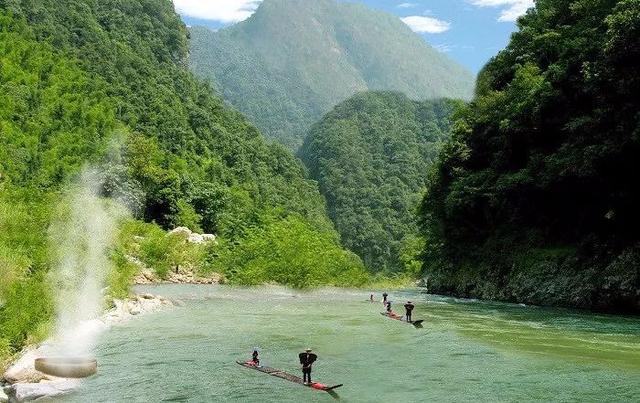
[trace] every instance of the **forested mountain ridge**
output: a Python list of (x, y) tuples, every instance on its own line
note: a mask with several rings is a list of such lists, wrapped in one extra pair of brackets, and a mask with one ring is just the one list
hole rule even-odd
[[(61, 2), (5, 0), (2, 7), (14, 14), (13, 20), (25, 19), (34, 41), (50, 43), (86, 73), (88, 83), (99, 87), (98, 95), (110, 102), (112, 121), (122, 122), (132, 132), (131, 141), (140, 146), (148, 164), (166, 172), (154, 172), (158, 177), (141, 177), (145, 172), (135, 171), (134, 181), (142, 182), (147, 191), (143, 211), (146, 218), (173, 227), (180, 199), (203, 213), (207, 209), (220, 211), (219, 206), (197, 205), (204, 195), (189, 194), (189, 190), (205, 188), (220, 201), (235, 197), (229, 191), (247, 192), (254, 201), (274, 205), (286, 204), (303, 213), (315, 211), (321, 217), (322, 203), (320, 196), (314, 196), (313, 184), (304, 180), (302, 166), (283, 148), (265, 143), (256, 129), (240, 114), (226, 107), (220, 99), (212, 95), (206, 85), (194, 79), (184, 68), (188, 47), (186, 28), (174, 11), (170, 0), (116, 1), (70, 0)], [(202, 224), (208, 232), (224, 232), (219, 221), (210, 215)], [(101, 139), (107, 138), (118, 124), (112, 123), (98, 134)], [(10, 165), (17, 160), (8, 154), (5, 163)], [(125, 147), (125, 152), (134, 152), (137, 147)], [(42, 76), (56, 65), (46, 66)], [(37, 171), (39, 166), (31, 164), (28, 168)], [(42, 125), (54, 123), (57, 116)], [(54, 164), (64, 164), (64, 159), (59, 159)], [(14, 141), (15, 136), (7, 137), (8, 142)], [(162, 155), (153, 156), (154, 151)]]
[[(205, 83), (198, 80), (187, 69), (188, 33), (169, 0), (0, 0), (0, 215), (0, 363), (26, 343), (46, 336), (54, 310), (52, 300), (56, 285), (50, 276), (56, 242), (51, 242), (47, 234), (67, 191), (86, 165), (98, 167), (103, 178), (102, 195), (126, 201), (136, 217), (121, 230), (117, 245), (113, 246), (114, 273), (109, 273), (109, 292), (126, 292), (136, 268), (127, 260), (126, 253), (140, 253), (150, 258), (149, 264), (162, 272), (181, 264), (187, 248), (183, 243), (176, 244), (161, 230), (181, 226), (217, 234), (220, 243), (193, 256), (202, 267), (223, 273), (229, 280), (244, 284), (278, 282), (302, 287), (320, 284), (357, 284), (367, 279), (358, 257), (341, 249), (315, 182), (305, 179), (305, 167), (283, 146), (267, 143), (259, 131), (237, 112), (226, 106)], [(320, 262), (310, 270), (306, 260), (296, 259), (290, 248), (304, 247), (314, 251)], [(291, 243), (266, 250), (255, 238), (277, 241), (284, 225)], [(269, 272), (252, 271), (261, 259), (270, 260)], [(226, 264), (242, 253), (245, 266), (229, 268)]]
[(445, 97), (467, 99), (471, 97), (474, 79), (471, 73), (428, 45), (396, 16), (372, 10), (361, 4), (345, 3), (332, 0), (265, 0), (248, 20), (216, 32), (200, 27), (191, 28), (190, 67), (197, 75), (209, 79), (226, 100), (248, 116), (269, 138), (275, 139), (293, 149), (301, 145), (308, 129), (335, 105), (358, 92), (368, 90), (392, 90), (402, 92), (415, 100), (432, 99)]
[(343, 245), (358, 254), (369, 269), (380, 272), (396, 273), (412, 269), (414, 277), (420, 274), (416, 267), (409, 268), (422, 246), (418, 233), (416, 212), (426, 185), (424, 174), (437, 156), (442, 143), (448, 139), (451, 114), (462, 102), (446, 100), (415, 102), (403, 94), (390, 92), (365, 92), (356, 95), (338, 105), (311, 129), (299, 154), (327, 200), (328, 212), (341, 236)]
[(479, 74), (477, 96), (454, 125), (453, 140), (446, 145), (431, 179), (428, 193), (421, 207), (427, 241), (425, 268), (434, 291), (467, 296), (621, 311), (640, 311), (640, 192), (636, 173), (640, 172), (640, 76), (637, 62), (640, 58), (640, 0), (537, 0), (535, 8), (519, 21), (519, 30), (505, 48)]

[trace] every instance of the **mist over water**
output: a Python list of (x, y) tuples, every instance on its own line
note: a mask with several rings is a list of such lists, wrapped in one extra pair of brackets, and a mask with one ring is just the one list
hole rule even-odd
[(103, 291), (106, 285), (106, 279), (112, 268), (109, 258), (109, 250), (116, 234), (118, 220), (124, 216), (126, 210), (114, 202), (99, 197), (102, 181), (101, 173), (94, 169), (84, 169), (77, 182), (68, 189), (67, 196), (60, 207), (57, 218), (50, 229), (50, 242), (56, 258), (56, 266), (52, 273), (52, 282), (57, 304), (57, 313), (55, 338), (60, 355), (76, 356), (89, 355), (94, 345), (99, 323), (90, 321), (99, 317), (104, 308), (104, 298)]

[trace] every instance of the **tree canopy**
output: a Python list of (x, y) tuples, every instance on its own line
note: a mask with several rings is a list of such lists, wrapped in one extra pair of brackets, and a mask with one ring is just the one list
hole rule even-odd
[(518, 21), (519, 31), (514, 34), (509, 45), (488, 63), (479, 76), (476, 97), (454, 125), (453, 138), (444, 148), (430, 181), (430, 188), (421, 208), (427, 241), (426, 268), (438, 290), (468, 295), (524, 300), (539, 303), (636, 310), (640, 309), (639, 286), (640, 195), (636, 175), (640, 168), (640, 80), (636, 66), (639, 55), (640, 0), (538, 0), (535, 7)]
[[(176, 248), (157, 231), (183, 225), (215, 234), (227, 244), (239, 248), (260, 230), (272, 239), (282, 235), (269, 232), (293, 220), (305, 230), (291, 233), (303, 236), (298, 242), (313, 251), (321, 247), (332, 256), (348, 256), (348, 267), (361, 274), (362, 263), (340, 247), (316, 183), (306, 179), (304, 165), (282, 146), (268, 143), (247, 119), (227, 106), (205, 83), (196, 79), (187, 69), (188, 33), (169, 0), (0, 0), (0, 205), (0, 367), (5, 356), (17, 351), (31, 338), (45, 336), (53, 310), (51, 285), (46, 276), (52, 264), (52, 252), (47, 233), (55, 212), (53, 208), (64, 199), (62, 194), (87, 164), (100, 167), (104, 182), (101, 195), (125, 201), (138, 219), (150, 224), (138, 232), (125, 231), (133, 237), (147, 236), (142, 251), (152, 262), (161, 262), (160, 272), (169, 265), (157, 257)], [(123, 271), (113, 276), (119, 296), (134, 273), (119, 247), (113, 262)], [(316, 270), (317, 278), (326, 280), (325, 266)], [(208, 250), (203, 259), (214, 259), (217, 252)]]
[(397, 272), (405, 269), (399, 254), (404, 245), (414, 242), (417, 235), (416, 210), (426, 186), (424, 175), (437, 155), (441, 144), (448, 138), (450, 115), (459, 103), (447, 100), (417, 102), (402, 94), (389, 92), (364, 92), (338, 105), (311, 129), (299, 154), (310, 171), (310, 176), (318, 181), (322, 194), (326, 197), (328, 212), (341, 236), (343, 245), (358, 254), (370, 269), (380, 272)]

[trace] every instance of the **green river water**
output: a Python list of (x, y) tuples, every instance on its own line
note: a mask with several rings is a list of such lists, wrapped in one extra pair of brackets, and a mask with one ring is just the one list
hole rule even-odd
[(391, 292), (391, 299), (400, 305), (409, 298), (417, 304), (413, 319), (426, 319), (422, 330), (381, 316), (382, 304), (366, 302), (369, 292), (329, 289), (305, 293), (274, 287), (247, 289), (219, 286), (175, 286), (144, 287), (138, 290), (183, 300), (183, 306), (144, 316), (115, 327), (103, 334), (96, 354), (99, 361), (99, 374), (87, 380), (79, 391), (65, 398), (63, 402), (332, 402), (330, 394), (313, 390), (239, 366), (234, 361), (248, 359), (254, 346), (260, 346), (262, 364), (298, 374), (297, 353), (309, 345), (320, 357), (314, 368), (314, 380), (329, 384), (345, 384), (337, 392), (343, 402), (503, 402), (546, 401), (589, 402), (640, 401), (640, 319), (504, 304), (455, 299), (422, 294), (417, 291)]

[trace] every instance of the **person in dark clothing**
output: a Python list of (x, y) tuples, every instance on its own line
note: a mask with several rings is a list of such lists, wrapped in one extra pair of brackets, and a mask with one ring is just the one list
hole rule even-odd
[(252, 361), (256, 367), (258, 367), (260, 366), (259, 353), (257, 348), (256, 347), (253, 351), (252, 356)]
[(317, 355), (312, 353), (311, 349), (307, 348), (304, 352), (299, 354), (300, 363), (302, 367), (303, 377), (303, 381), (305, 385), (311, 384), (311, 372), (313, 363), (318, 359)]
[(386, 310), (387, 314), (392, 314), (391, 301), (386, 301)]
[(415, 305), (413, 305), (411, 301), (408, 301), (407, 304), (404, 305), (406, 312), (406, 318), (407, 322), (411, 322), (412, 320), (412, 311), (415, 307)]
[(383, 304), (385, 304), (386, 306), (388, 295), (385, 291), (382, 295), (383, 297)]

